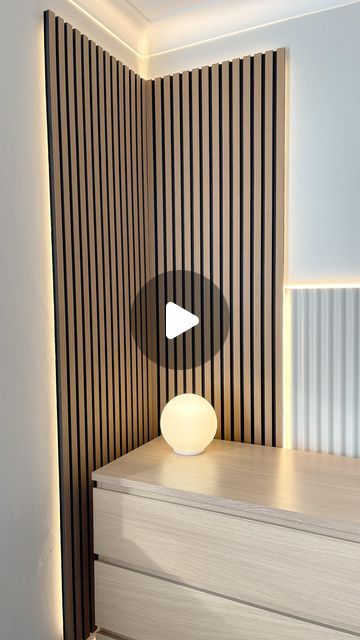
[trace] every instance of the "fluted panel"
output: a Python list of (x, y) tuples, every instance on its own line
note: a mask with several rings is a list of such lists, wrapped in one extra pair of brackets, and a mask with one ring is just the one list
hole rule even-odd
[[(192, 392), (205, 396), (214, 406), (218, 419), (217, 437), (281, 447), (283, 414), (282, 369), (284, 179), (285, 87), (285, 51), (281, 49), (148, 81), (149, 100), (148, 139), (150, 246), (157, 248), (151, 258), (150, 275), (175, 270), (185, 270), (208, 277), (223, 293), (230, 309), (230, 331), (220, 350), (206, 363), (198, 365), (196, 349), (204, 349), (204, 345), (197, 345), (189, 332), (168, 344), (159, 343), (161, 361), (175, 349), (186, 365), (175, 370), (164, 366), (158, 368), (159, 390), (156, 400), (156, 416), (160, 413), (167, 401), (177, 393)], [(195, 313), (194, 302), (202, 296), (194, 276), (185, 291), (181, 281), (175, 292), (170, 281), (166, 292), (158, 287), (158, 318), (167, 300), (171, 300)], [(213, 341), (217, 327), (223, 327), (222, 312), (204, 295), (200, 320), (207, 327), (205, 332)]]
[(326, 288), (322, 289), (294, 289), (287, 292), (290, 299), (291, 344), (288, 356), (291, 376), (291, 405), (289, 425), (291, 444), (294, 448), (356, 457), (360, 455), (360, 355), (359, 332), (360, 310), (360, 290), (356, 288)]

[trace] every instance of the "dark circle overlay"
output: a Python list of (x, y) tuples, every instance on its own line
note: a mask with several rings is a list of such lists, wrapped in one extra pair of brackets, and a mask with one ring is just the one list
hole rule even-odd
[[(215, 356), (226, 340), (229, 330), (229, 308), (226, 300), (219, 288), (206, 277), (194, 272), (185, 270), (175, 270), (160, 274), (148, 281), (136, 295), (131, 308), (131, 332), (139, 349), (152, 361), (167, 368), (181, 370), (193, 368), (205, 363)], [(167, 302), (173, 302), (199, 317), (199, 325), (171, 340), (166, 337), (166, 306)]]

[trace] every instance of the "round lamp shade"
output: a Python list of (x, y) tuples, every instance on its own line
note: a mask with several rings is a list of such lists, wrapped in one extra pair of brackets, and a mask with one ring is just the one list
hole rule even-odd
[(217, 428), (217, 419), (216, 414), (211, 404), (204, 398), (195, 394), (186, 393), (175, 397), (167, 403), (162, 412), (160, 422), (161, 431), (163, 436), (166, 441), (173, 449), (175, 453), (182, 455), (196, 455), (202, 453), (211, 442), (215, 436)]

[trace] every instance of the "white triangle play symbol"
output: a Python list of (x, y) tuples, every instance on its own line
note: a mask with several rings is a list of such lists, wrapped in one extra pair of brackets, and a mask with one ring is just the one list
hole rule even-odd
[(173, 339), (192, 328), (196, 326), (199, 322), (199, 318), (195, 315), (189, 312), (183, 308), (172, 302), (166, 303), (166, 337), (169, 339)]

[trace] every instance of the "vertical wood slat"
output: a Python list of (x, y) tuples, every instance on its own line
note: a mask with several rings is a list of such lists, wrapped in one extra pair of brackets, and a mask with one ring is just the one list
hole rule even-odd
[[(125, 83), (125, 137), (126, 141), (125, 148), (126, 173), (127, 181), (127, 210), (125, 211), (126, 225), (126, 240), (128, 244), (128, 264), (129, 286), (129, 299), (128, 303), (129, 323), (131, 328), (131, 303), (135, 296), (136, 288), (136, 272), (134, 242), (134, 221), (136, 214), (136, 205), (134, 189), (133, 156), (133, 75), (130, 69), (124, 65)], [(130, 331), (129, 340), (129, 347), (131, 371), (131, 394), (133, 418), (132, 422), (129, 426), (128, 437), (131, 443), (131, 448), (136, 448), (138, 444), (138, 427), (139, 423), (138, 408), (138, 373), (137, 350)]]
[[(146, 283), (145, 248), (144, 217), (145, 213), (144, 202), (143, 167), (144, 160), (142, 139), (143, 131), (142, 113), (143, 81), (138, 75), (136, 78), (136, 126), (135, 130), (136, 142), (136, 168), (138, 195), (138, 212), (137, 235), (137, 250), (139, 258), (139, 276), (138, 289), (141, 289)], [(141, 373), (142, 403), (142, 420), (139, 426), (139, 446), (148, 440), (146, 433), (148, 429), (149, 416), (148, 415), (148, 387), (147, 364), (146, 354), (139, 352)], [(140, 327), (141, 338), (144, 344), (146, 343), (146, 309), (142, 306), (141, 310)]]
[(69, 147), (69, 130), (70, 124), (69, 103), (70, 99), (68, 81), (68, 68), (67, 61), (71, 67), (72, 40), (69, 41), (67, 30), (63, 20), (57, 17), (59, 65), (59, 110), (61, 122), (61, 149), (62, 175), (65, 258), (65, 274), (67, 297), (67, 309), (68, 371), (71, 463), (71, 484), (74, 572), (74, 582), (82, 586), (74, 593), (75, 611), (75, 634), (83, 634), (82, 570), (82, 557), (80, 519), (81, 510), (79, 484), (79, 435), (76, 427), (78, 416), (77, 381), (77, 356), (76, 327), (75, 268), (72, 257), (73, 249), (72, 216), (73, 212), (72, 188), (76, 189), (72, 182), (72, 151)]
[(262, 389), (263, 381), (261, 359), (261, 331), (262, 327), (261, 308), (261, 294), (262, 238), (262, 147), (262, 54), (255, 54), (253, 61), (253, 150), (252, 167), (253, 175), (252, 179), (253, 187), (252, 197), (253, 201), (252, 222), (252, 262), (251, 266), (252, 280), (252, 297), (253, 312), (252, 316), (253, 348), (252, 358), (253, 362), (253, 427), (255, 444), (262, 444)]
[[(101, 235), (100, 224), (101, 220), (100, 189), (100, 175), (98, 157), (99, 152), (98, 139), (98, 106), (97, 95), (98, 91), (97, 64), (97, 53), (95, 43), (90, 42), (89, 58), (90, 74), (90, 107), (89, 137), (91, 134), (91, 146), (89, 150), (88, 167), (88, 185), (92, 187), (91, 201), (92, 205), (90, 224), (90, 232), (94, 289), (94, 296), (92, 300), (93, 320), (93, 344), (94, 376), (94, 384), (97, 383), (99, 416), (94, 428), (95, 434), (95, 443), (101, 446), (95, 446), (95, 467), (101, 466), (103, 462), (102, 445), (102, 425), (106, 420), (105, 385), (105, 359), (99, 355), (104, 352), (105, 346), (104, 337), (103, 294), (102, 259), (102, 246), (100, 240)], [(92, 239), (94, 244), (92, 248)], [(94, 406), (96, 402), (95, 397)]]
[(116, 316), (115, 322), (118, 334), (115, 343), (114, 359), (118, 373), (118, 385), (115, 392), (114, 402), (119, 408), (115, 416), (115, 425), (120, 421), (121, 428), (115, 434), (116, 439), (115, 452), (116, 457), (120, 456), (125, 450), (126, 442), (127, 409), (126, 398), (126, 366), (125, 351), (123, 347), (124, 327), (124, 316), (122, 300), (123, 260), (121, 222), (120, 164), (119, 133), (119, 103), (118, 86), (119, 80), (117, 59), (111, 57), (111, 91), (112, 95), (113, 155), (114, 200), (115, 270), (113, 274), (113, 286)]
[(275, 334), (274, 341), (275, 350), (273, 370), (273, 378), (275, 382), (275, 409), (274, 413), (275, 423), (275, 429), (273, 426), (273, 443), (282, 446), (283, 421), (283, 393), (282, 389), (283, 367), (283, 286), (284, 264), (284, 209), (285, 159), (285, 49), (281, 48), (276, 53), (276, 86), (273, 91), (276, 96), (276, 133), (275, 137), (276, 155), (274, 166), (276, 173), (276, 183), (275, 187), (276, 201), (276, 206), (274, 236), (275, 250), (274, 262), (275, 266), (273, 312)]
[(117, 285), (116, 278), (117, 274), (116, 255), (116, 248), (115, 201), (114, 160), (113, 147), (114, 133), (113, 128), (114, 124), (112, 110), (112, 59), (107, 52), (105, 54), (104, 60), (105, 64), (105, 102), (106, 134), (105, 138), (106, 148), (107, 186), (108, 218), (109, 291), (110, 295), (111, 330), (111, 335), (109, 340), (111, 356), (112, 386), (112, 397), (111, 401), (112, 423), (109, 424), (109, 459), (112, 460), (116, 457), (116, 452), (120, 449), (117, 444), (118, 436), (116, 426), (120, 424), (120, 409), (118, 399), (120, 394), (119, 383), (118, 338), (118, 314)]
[[(220, 64), (214, 64), (211, 69), (211, 98), (212, 108), (211, 131), (211, 216), (210, 224), (211, 236), (211, 281), (219, 288), (221, 288), (221, 266), (220, 262), (221, 248), (220, 241), (221, 237), (220, 166), (220, 129), (221, 125), (220, 116)], [(212, 359), (212, 401), (218, 420), (217, 432), (216, 437), (221, 438), (223, 435), (223, 418), (221, 408), (221, 353), (217, 352)], [(220, 325), (221, 318), (218, 312), (217, 314), (213, 305), (211, 312), (212, 330), (213, 335), (216, 327)]]
[(101, 223), (99, 227), (98, 243), (102, 242), (103, 276), (104, 306), (104, 335), (105, 349), (104, 353), (105, 365), (105, 374), (106, 396), (103, 401), (106, 406), (106, 419), (102, 425), (103, 460), (107, 460), (112, 455), (113, 441), (113, 393), (112, 370), (112, 324), (110, 279), (111, 277), (109, 257), (108, 204), (107, 183), (106, 131), (105, 94), (105, 53), (101, 47), (97, 47), (98, 94), (99, 136), (100, 191), (101, 211)]
[[(128, 247), (127, 255), (128, 259), (128, 268), (129, 290), (128, 306), (129, 324), (130, 322), (131, 304), (135, 297), (136, 286), (135, 273), (135, 262), (133, 232), (134, 234), (133, 224), (135, 204), (134, 200), (133, 187), (132, 148), (132, 87), (133, 73), (126, 67), (124, 67), (124, 72), (125, 126), (125, 151), (127, 194), (127, 210), (125, 211), (126, 225), (126, 240)], [(137, 447), (138, 421), (138, 399), (137, 376), (137, 355), (135, 343), (129, 330), (129, 353), (131, 377), (132, 422), (128, 426), (128, 440), (131, 448)]]
[[(211, 249), (210, 222), (210, 170), (211, 166), (210, 147), (210, 70), (208, 66), (201, 70), (202, 88), (202, 111), (201, 115), (202, 127), (202, 146), (201, 150), (202, 166), (202, 191), (201, 195), (202, 205), (202, 250), (203, 254), (202, 275), (209, 280), (211, 279), (211, 259), (212, 253)], [(205, 338), (203, 346), (203, 352), (210, 352), (210, 346), (208, 342), (211, 338), (211, 312), (209, 296), (205, 296), (203, 290), (202, 295), (202, 308), (204, 317), (205, 331), (204, 330)], [(204, 374), (204, 396), (210, 403), (212, 400), (211, 392), (212, 370), (212, 365), (210, 360), (203, 364)]]
[[(83, 116), (83, 126), (82, 133), (83, 139), (79, 138), (79, 148), (84, 150), (84, 176), (81, 181), (85, 191), (85, 202), (81, 202), (81, 212), (85, 207), (86, 215), (82, 216), (82, 238), (84, 273), (84, 291), (87, 302), (84, 307), (85, 326), (88, 325), (88, 336), (86, 342), (87, 409), (88, 474), (86, 480), (88, 488), (88, 496), (89, 511), (88, 516), (89, 538), (89, 585), (90, 613), (89, 617), (90, 629), (94, 629), (95, 621), (94, 610), (92, 604), (94, 600), (94, 586), (93, 575), (94, 567), (92, 549), (93, 551), (93, 528), (92, 487), (88, 479), (95, 468), (100, 465), (100, 448), (93, 445), (100, 440), (99, 369), (97, 343), (98, 338), (97, 323), (97, 299), (94, 224), (92, 156), (91, 121), (89, 40), (82, 35), (81, 45), (82, 80), (78, 74), (77, 89), (78, 121), (80, 125)], [(81, 101), (81, 83), (83, 92), (83, 98)], [(77, 59), (76, 65), (79, 70), (80, 64)], [(79, 48), (77, 44), (77, 53), (79, 56)]]
[[(136, 113), (137, 109), (136, 100), (136, 81), (135, 74), (130, 72), (130, 108), (131, 124), (130, 128), (131, 150), (131, 168), (133, 209), (132, 230), (132, 238), (130, 235), (130, 247), (132, 247), (132, 251), (134, 278), (134, 288), (131, 300), (134, 300), (140, 284), (140, 256), (137, 252), (138, 222), (138, 211), (139, 209), (138, 196), (137, 152), (136, 135)], [(134, 350), (136, 397), (137, 423), (133, 425), (134, 433), (134, 448), (139, 445), (140, 433), (142, 429), (143, 417), (143, 396), (141, 370), (142, 368), (142, 356), (133, 339)], [(136, 322), (136, 331), (139, 336), (141, 328), (139, 315), (137, 313)]]
[[(145, 160), (147, 168), (147, 202), (148, 214), (146, 218), (147, 226), (146, 267), (147, 279), (153, 279), (157, 274), (156, 255), (157, 251), (156, 236), (157, 231), (155, 219), (156, 208), (155, 195), (155, 147), (153, 121), (154, 117), (154, 86), (153, 81), (149, 80), (146, 84), (146, 103), (144, 107), (146, 120), (146, 135)], [(155, 438), (158, 433), (159, 415), (159, 391), (157, 386), (156, 394), (149, 392), (150, 430), (150, 436)], [(151, 360), (148, 362), (150, 380), (154, 380), (158, 378), (158, 365)], [(150, 319), (149, 325), (153, 327), (158, 326), (153, 317), (156, 312), (153, 305), (149, 305), (148, 312)], [(148, 335), (148, 340), (152, 340), (156, 341), (156, 348), (158, 348), (158, 331), (153, 335)]]
[(100, 79), (102, 56), (100, 51), (95, 44), (91, 43), (92, 85), (92, 116), (93, 138), (93, 155), (94, 189), (95, 197), (94, 210), (96, 251), (98, 298), (99, 340), (99, 351), (104, 357), (99, 356), (100, 368), (100, 390), (101, 416), (100, 425), (101, 451), (101, 465), (106, 460), (107, 450), (107, 383), (106, 358), (105, 356), (106, 344), (105, 329), (106, 325), (105, 312), (104, 274), (102, 230), (102, 211), (100, 145), (100, 140), (101, 134), (99, 130), (100, 116), (99, 102), (100, 90)]
[[(172, 204), (173, 200), (172, 177), (172, 128), (171, 89), (172, 79), (169, 75), (164, 78), (163, 95), (163, 102), (164, 114), (163, 118), (164, 128), (163, 134), (164, 148), (164, 180), (165, 202), (164, 214), (166, 217), (166, 259), (165, 272), (174, 270), (173, 247), (173, 209)], [(175, 370), (172, 368), (168, 368), (168, 395), (169, 399), (175, 396)], [(173, 278), (167, 278), (167, 301), (174, 301), (174, 285)], [(173, 341), (167, 343), (168, 356), (171, 361), (173, 358), (175, 345)]]
[[(164, 199), (163, 170), (164, 164), (163, 149), (163, 113), (162, 86), (163, 82), (161, 78), (155, 79), (155, 111), (156, 115), (154, 136), (155, 140), (156, 160), (155, 169), (157, 210), (156, 223), (158, 238), (158, 250), (157, 273), (161, 274), (166, 272), (166, 256), (167, 252), (166, 239), (166, 220), (164, 214)], [(159, 369), (160, 413), (165, 406), (168, 397), (167, 386), (167, 371), (164, 367), (160, 365)], [(163, 312), (162, 302), (165, 298), (165, 282), (161, 278), (158, 290), (158, 311)], [(160, 361), (164, 362), (165, 358), (164, 354), (167, 346), (163, 341), (160, 341), (159, 347)]]
[(122, 272), (123, 276), (122, 287), (122, 299), (124, 328), (123, 341), (123, 347), (125, 362), (125, 376), (127, 419), (124, 437), (126, 445), (122, 447), (122, 453), (126, 453), (127, 449), (132, 446), (132, 438), (130, 438), (133, 420), (132, 383), (131, 350), (130, 317), (130, 298), (128, 245), (127, 230), (128, 200), (127, 177), (127, 170), (125, 140), (126, 129), (125, 112), (125, 68), (122, 63), (118, 63), (118, 97), (119, 119), (119, 131), (124, 131), (124, 139), (119, 143), (120, 151), (120, 174), (121, 196), (121, 223), (120, 228), (121, 232), (122, 264)]
[[(192, 238), (191, 221), (192, 214), (191, 207), (191, 190), (190, 139), (190, 84), (191, 80), (189, 71), (182, 72), (182, 102), (181, 106), (182, 114), (182, 171), (183, 177), (182, 181), (183, 199), (182, 213), (183, 217), (183, 222), (182, 226), (183, 232), (182, 242), (183, 248), (183, 269), (187, 271), (191, 271), (191, 242)], [(184, 362), (184, 372), (185, 390), (188, 394), (192, 392), (192, 371), (185, 368), (191, 366), (193, 356), (192, 351), (192, 335), (187, 331), (183, 336)], [(191, 281), (188, 281), (183, 294), (183, 301), (185, 308), (191, 311), (192, 291)]]
[(232, 273), (232, 299), (238, 303), (233, 304), (232, 323), (231, 327), (232, 335), (233, 382), (232, 396), (233, 408), (233, 436), (235, 441), (241, 441), (242, 407), (242, 388), (241, 384), (242, 376), (241, 321), (242, 316), (239, 302), (241, 299), (241, 200), (241, 175), (240, 152), (241, 120), (241, 60), (233, 60), (232, 65), (232, 155), (231, 159), (232, 167), (232, 187), (231, 191), (233, 224), (232, 233), (232, 261), (231, 265)]
[(273, 52), (269, 51), (265, 55), (265, 67), (264, 126), (264, 195), (263, 246), (264, 250), (263, 257), (263, 288), (264, 294), (262, 319), (264, 352), (263, 359), (264, 364), (263, 369), (264, 386), (263, 390), (264, 398), (264, 421), (266, 425), (265, 434), (265, 445), (271, 445), (273, 429), (272, 394), (273, 385), (272, 374), (272, 331), (273, 321), (272, 308), (273, 304), (272, 295), (273, 264), (272, 259), (272, 230), (273, 208), (273, 61), (274, 57)]
[(77, 189), (72, 188), (73, 196), (78, 196), (74, 207), (73, 224), (75, 248), (76, 290), (81, 292), (80, 303), (77, 313), (78, 388), (78, 395), (80, 407), (78, 417), (78, 427), (80, 434), (80, 451), (79, 462), (81, 517), (82, 556), (83, 600), (83, 623), (84, 633), (88, 635), (91, 631), (91, 600), (92, 595), (90, 587), (92, 566), (91, 559), (92, 555), (92, 524), (91, 489), (89, 485), (88, 478), (93, 466), (88, 464), (88, 460), (92, 455), (92, 442), (88, 435), (88, 426), (92, 420), (91, 389), (88, 381), (91, 375), (91, 342), (89, 322), (90, 315), (86, 217), (80, 214), (86, 209), (85, 196), (84, 147), (82, 94), (81, 33), (68, 27), (68, 39), (73, 42), (73, 57), (74, 73), (69, 73), (69, 81), (74, 83), (73, 90), (69, 92), (73, 99), (72, 112), (71, 142), (73, 149), (73, 158), (74, 162), (73, 171), (77, 175), (73, 183), (77, 185)]
[[(140, 107), (140, 112), (139, 116), (141, 129), (139, 140), (142, 193), (142, 223), (140, 226), (140, 246), (143, 252), (142, 259), (142, 285), (145, 285), (149, 273), (147, 260), (150, 252), (148, 244), (150, 240), (149, 235), (148, 212), (148, 172), (146, 163), (148, 159), (147, 142), (147, 81), (140, 79), (141, 88)], [(152, 379), (149, 360), (144, 353), (143, 359), (144, 383), (146, 391), (146, 402), (144, 410), (144, 442), (148, 442), (150, 435), (150, 425), (153, 419), (152, 408), (152, 398), (153, 394), (151, 389)], [(146, 305), (147, 298), (146, 293), (143, 301), (142, 338), (146, 346), (148, 343), (148, 319), (145, 315), (147, 304)]]
[(244, 405), (243, 424), (244, 442), (252, 442), (252, 393), (251, 360), (251, 292), (252, 288), (251, 277), (251, 58), (248, 56), (243, 59), (242, 92), (243, 97), (242, 120), (243, 139), (242, 150), (243, 179), (242, 208), (242, 262), (241, 266), (242, 288), (242, 310), (243, 318), (242, 327), (244, 386), (244, 392), (243, 401)]
[[(183, 244), (182, 235), (182, 208), (183, 204), (181, 186), (181, 165), (182, 161), (181, 150), (181, 104), (180, 83), (181, 77), (178, 73), (173, 76), (173, 119), (174, 141), (174, 214), (175, 240), (175, 270), (183, 270), (182, 249)], [(176, 373), (176, 393), (180, 394), (185, 392), (184, 379), (184, 373), (182, 368), (178, 367)], [(183, 356), (183, 341), (179, 340), (176, 345), (177, 357), (177, 362), (182, 362)], [(177, 298), (183, 305), (183, 294), (182, 285), (179, 278), (177, 284), (179, 290), (176, 291)]]
[[(49, 11), (45, 18), (49, 147), (54, 265), (54, 291), (56, 332), (65, 633), (68, 640), (87, 636), (94, 627), (93, 611), (91, 470), (158, 434), (159, 412), (170, 395), (195, 390), (214, 403), (219, 419), (219, 433), (222, 437), (281, 445), (282, 413), (281, 401), (284, 148), (284, 54), (282, 50), (151, 81), (144, 81)], [(150, 277), (172, 268), (195, 270), (216, 282), (230, 303), (231, 326), (229, 338), (215, 358), (194, 370), (166, 370), (147, 360), (136, 347), (130, 328), (131, 303), (137, 291)], [(175, 347), (181, 356), (185, 341), (187, 364), (191, 364), (195, 351), (205, 347), (187, 338)], [(214, 317), (214, 311), (202, 297), (202, 313), (209, 328), (222, 319)], [(178, 297), (188, 309), (203, 292), (191, 288)], [(145, 340), (149, 338), (143, 316), (137, 327)], [(160, 290), (158, 305), (166, 293)]]
[(72, 554), (65, 551), (73, 548), (73, 533), (71, 523), (72, 516), (70, 479), (71, 459), (69, 435), (70, 429), (68, 410), (68, 376), (67, 319), (65, 314), (66, 302), (64, 251), (64, 235), (62, 215), (63, 205), (62, 180), (62, 168), (60, 152), (60, 141), (61, 137), (57, 79), (59, 60), (58, 32), (54, 14), (50, 12), (45, 12), (45, 40), (46, 84), (49, 162), (50, 176), (50, 195), (52, 222), (53, 270), (56, 349), (57, 407), (59, 430), (59, 463), (61, 490), (60, 495), (62, 533), (61, 537), (62, 581), (64, 632), (68, 638), (73, 638), (75, 633), (75, 623), (73, 593), (74, 573)]
[[(222, 133), (221, 152), (221, 163), (222, 171), (221, 180), (222, 184), (221, 193), (222, 197), (221, 206), (221, 246), (220, 250), (221, 260), (221, 288), (230, 308), (232, 307), (232, 299), (230, 283), (231, 237), (230, 181), (230, 151), (231, 147), (230, 130), (230, 63), (226, 62), (222, 64), (222, 88), (220, 97), (222, 116), (221, 129)], [(232, 393), (231, 366), (231, 357), (230, 348), (232, 344), (232, 335), (230, 331), (222, 348), (222, 369), (221, 373), (222, 383), (223, 429), (222, 433), (225, 440), (231, 440), (232, 426), (231, 422), (232, 412), (232, 406), (231, 397)], [(221, 327), (224, 319), (220, 318)]]
[[(200, 199), (201, 195), (200, 176), (200, 158), (201, 154), (200, 141), (201, 114), (200, 111), (200, 71), (196, 69), (192, 71), (192, 96), (191, 105), (192, 137), (191, 143), (192, 147), (192, 164), (193, 168), (192, 189), (193, 210), (192, 221), (192, 234), (193, 238), (192, 247), (192, 269), (195, 273), (200, 274), (202, 266), (201, 262), (202, 246), (202, 211)], [(199, 395), (203, 395), (202, 386), (202, 366), (200, 365), (195, 368), (194, 375), (194, 392)], [(195, 362), (201, 362), (202, 346), (200, 341), (194, 341), (192, 346)], [(201, 300), (201, 286), (200, 281), (196, 278), (192, 293), (193, 300)]]

